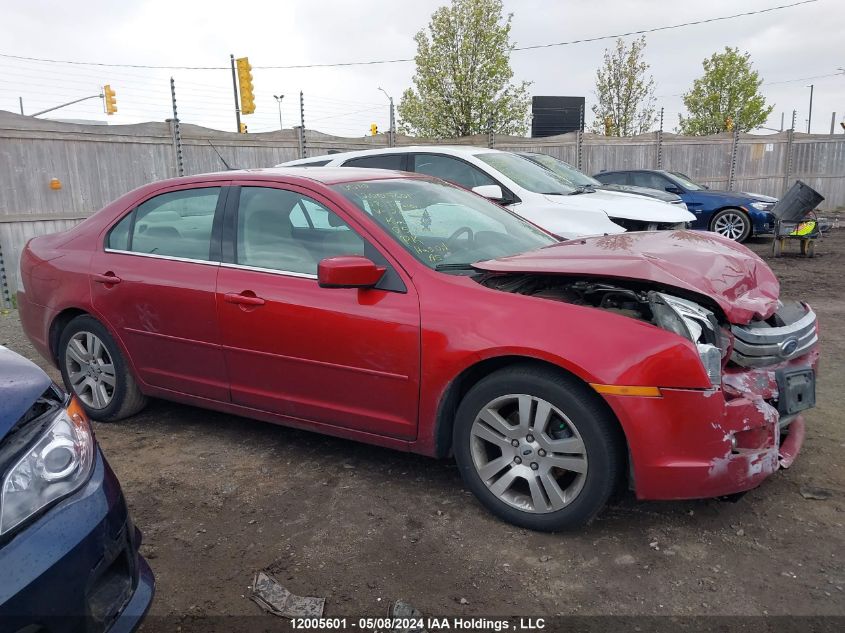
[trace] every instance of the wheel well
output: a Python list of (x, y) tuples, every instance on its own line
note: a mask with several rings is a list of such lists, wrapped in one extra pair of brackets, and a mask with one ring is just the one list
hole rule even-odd
[(59, 354), (58, 350), (60, 338), (63, 331), (70, 322), (78, 316), (89, 314), (85, 311), (77, 308), (68, 308), (59, 313), (54, 319), (50, 326), (49, 337), (48, 341), (53, 358), (58, 366), (58, 358)]
[(712, 228), (713, 222), (713, 218), (719, 213), (723, 211), (729, 210), (733, 210), (738, 212), (746, 216), (751, 223), (753, 232), (753, 223), (748, 212), (744, 209), (740, 207), (736, 206), (729, 205), (716, 209), (712, 214), (710, 222), (710, 228)]
[[(608, 412), (616, 423), (620, 436), (626, 447), (626, 461), (629, 461), (626, 438), (622, 427), (612, 409), (603, 398), (593, 391), (591, 387), (579, 377), (557, 365), (543, 360), (521, 356), (503, 356), (484, 360), (464, 370), (450, 383), (441, 399), (437, 414), (435, 438), (435, 455), (440, 458), (448, 456), (451, 452), (454, 421), (458, 406), (464, 397), (473, 386), (487, 376), (506, 367), (517, 365), (528, 365), (549, 369), (567, 375), (582, 384)], [(627, 462), (624, 471), (629, 471)]]

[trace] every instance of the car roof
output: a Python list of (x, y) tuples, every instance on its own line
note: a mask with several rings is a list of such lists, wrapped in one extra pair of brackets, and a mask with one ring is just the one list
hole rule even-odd
[(350, 182), (401, 178), (412, 179), (425, 179), (426, 176), (393, 170), (349, 167), (304, 167), (280, 167), (233, 170), (200, 174), (192, 176), (172, 179), (167, 182), (196, 182), (200, 180), (238, 180), (275, 181), (308, 180), (328, 185)]
[(414, 145), (390, 148), (379, 148), (335, 153), (316, 156), (281, 163), (278, 167), (299, 165), (303, 166), (311, 162), (327, 160), (331, 161), (376, 155), (382, 155), (421, 152), (445, 154), (455, 156), (463, 157), (486, 153), (496, 153), (502, 150), (483, 147), (459, 145)]

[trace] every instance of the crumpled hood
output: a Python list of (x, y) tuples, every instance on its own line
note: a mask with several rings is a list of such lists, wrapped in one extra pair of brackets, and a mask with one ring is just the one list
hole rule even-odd
[(531, 273), (620, 278), (649, 281), (690, 291), (712, 298), (722, 309), (728, 319), (734, 324), (746, 324), (756, 318), (768, 318), (776, 311), (780, 288), (778, 280), (762, 259), (743, 246), (714, 234), (689, 231), (653, 231), (649, 232), (635, 232), (573, 240), (517, 255), (473, 264), (480, 270), (502, 273)]
[(597, 189), (593, 192), (571, 195), (545, 195), (546, 199), (557, 204), (585, 209), (605, 212), (610, 218), (619, 218), (659, 223), (670, 223), (691, 222), (696, 219), (694, 215), (679, 205), (672, 205), (663, 201), (627, 193)]
[(35, 364), (5, 347), (0, 344), (0, 441), (4, 438), (9, 431), (45, 391), (51, 383), (50, 377)]

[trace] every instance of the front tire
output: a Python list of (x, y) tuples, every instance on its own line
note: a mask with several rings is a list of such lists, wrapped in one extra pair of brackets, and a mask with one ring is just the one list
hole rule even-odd
[(751, 236), (752, 230), (752, 225), (750, 217), (743, 211), (739, 209), (730, 208), (724, 209), (716, 213), (711, 220), (710, 226), (710, 230), (722, 236), (737, 242), (741, 243), (745, 241)]
[(597, 395), (581, 382), (561, 372), (525, 365), (500, 370), (482, 380), (467, 393), (457, 411), (453, 437), (453, 450), (464, 482), (487, 509), (507, 522), (533, 530), (555, 531), (580, 527), (590, 522), (604, 506), (620, 481), (625, 464), (624, 441), (615, 419)]
[(62, 332), (59, 343), (59, 365), (66, 388), (75, 394), (90, 418), (104, 422), (116, 421), (137, 413), (146, 405), (146, 398), (140, 391), (118, 346), (106, 328), (94, 318), (88, 315), (82, 315), (71, 320)]

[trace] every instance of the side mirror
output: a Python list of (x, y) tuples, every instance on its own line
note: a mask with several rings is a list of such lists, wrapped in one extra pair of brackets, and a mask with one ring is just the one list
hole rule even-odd
[(681, 195), (683, 192), (679, 187), (672, 185), (670, 185), (665, 187), (665, 191), (666, 191), (670, 193)]
[(378, 266), (366, 257), (355, 255), (349, 255), (325, 258), (318, 263), (318, 283), (320, 287), (329, 288), (370, 288), (376, 285), (385, 273), (386, 267)]
[(493, 185), (481, 185), (472, 188), (472, 191), (477, 194), (488, 199), (496, 201), (500, 201), (504, 199), (503, 191), (499, 185), (491, 184)]

